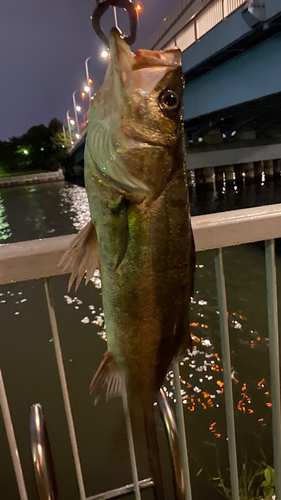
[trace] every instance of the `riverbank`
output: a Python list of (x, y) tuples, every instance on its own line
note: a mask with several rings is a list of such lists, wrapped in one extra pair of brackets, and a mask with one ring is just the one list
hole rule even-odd
[(27, 185), (49, 182), (53, 182), (60, 181), (64, 180), (64, 176), (62, 171), (60, 168), (58, 171), (52, 172), (32, 173), (34, 174), (21, 175), (6, 177), (0, 177), (0, 189), (7, 187)]

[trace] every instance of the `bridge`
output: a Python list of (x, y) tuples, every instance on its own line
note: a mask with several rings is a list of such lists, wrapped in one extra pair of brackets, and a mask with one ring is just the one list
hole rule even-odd
[[(187, 140), (187, 169), (191, 170), (214, 167), (231, 166), (266, 161), (269, 174), (273, 176), (273, 160), (281, 159), (281, 120), (279, 111), (281, 102), (281, 3), (274, 0), (210, 0), (180, 0), (148, 42), (147, 48), (159, 50), (175, 47), (179, 47), (182, 51), (183, 72), (185, 80), (184, 103), (184, 121)], [(86, 128), (70, 153), (72, 165), (83, 165), (83, 153), (86, 134)]]

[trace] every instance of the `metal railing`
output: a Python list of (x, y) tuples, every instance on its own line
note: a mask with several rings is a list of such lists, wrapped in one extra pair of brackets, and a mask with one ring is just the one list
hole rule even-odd
[[(231, 366), (227, 312), (227, 303), (223, 263), (223, 247), (265, 240), (266, 287), (267, 299), (271, 385), (273, 441), (276, 499), (281, 500), (281, 426), (280, 397), (280, 372), (278, 326), (275, 245), (274, 238), (281, 238), (281, 204), (274, 205), (193, 217), (192, 222), (197, 251), (214, 249), (221, 340), (223, 364), (223, 375), (225, 391), (225, 404), (232, 499), (239, 500), (239, 490), (231, 373)], [(58, 267), (58, 263), (75, 235), (11, 244), (0, 247), (0, 285), (39, 278), (44, 278), (55, 347), (70, 435), (81, 499), (86, 500), (86, 495), (76, 439), (74, 424), (69, 401), (67, 384), (65, 376), (55, 315), (48, 283), (48, 276), (63, 274)], [(2, 376), (0, 368), (0, 403), (21, 500), (28, 500), (19, 454)], [(179, 364), (175, 363), (173, 367), (175, 384), (177, 418), (179, 429), (179, 439), (183, 467), (182, 472), (185, 489), (185, 500), (192, 500), (187, 453), (183, 409), (181, 397)], [(148, 487), (153, 483), (148, 478), (143, 486)], [(98, 499), (97, 495), (90, 499)], [(172, 428), (171, 420), (168, 425)], [(132, 489), (132, 484), (127, 487)], [(101, 498), (113, 498), (109, 496)]]
[[(179, 31), (171, 35), (169, 42), (164, 42), (162, 49), (168, 49), (176, 46), (183, 51), (187, 49), (209, 31), (225, 19), (237, 9), (247, 2), (245, 0), (213, 0), (205, 6), (202, 6), (194, 16), (188, 21), (184, 27), (179, 29)], [(155, 41), (155, 47), (160, 42)], [(167, 35), (165, 35), (165, 40), (168, 35), (168, 27), (167, 29)]]

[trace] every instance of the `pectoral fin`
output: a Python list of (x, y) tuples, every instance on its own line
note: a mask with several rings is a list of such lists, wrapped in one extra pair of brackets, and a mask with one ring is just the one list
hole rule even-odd
[(72, 271), (68, 286), (68, 292), (76, 278), (75, 292), (76, 291), (86, 271), (87, 272), (86, 285), (93, 276), (95, 270), (100, 268), (100, 260), (98, 240), (96, 230), (91, 220), (77, 235), (74, 239), (70, 247), (63, 257), (58, 266), (63, 266), (64, 271), (69, 266), (71, 267)]
[(118, 252), (117, 259), (115, 267), (115, 270), (117, 270), (124, 258), (127, 250), (129, 239), (129, 232), (128, 213), (127, 211), (130, 203), (124, 196), (120, 196), (117, 201), (111, 204), (110, 208), (113, 215), (116, 219), (116, 224), (118, 243)]

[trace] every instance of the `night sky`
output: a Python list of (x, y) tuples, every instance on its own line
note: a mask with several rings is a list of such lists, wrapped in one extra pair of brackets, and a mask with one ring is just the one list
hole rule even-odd
[[(66, 112), (70, 109), (73, 118), (72, 91), (81, 89), (86, 82), (84, 62), (87, 57), (93, 56), (89, 62), (89, 72), (94, 81), (94, 93), (98, 89), (103, 79), (106, 63), (100, 56), (103, 46), (93, 30), (90, 21), (90, 16), (95, 6), (95, 1), (67, 0), (1, 0), (0, 13), (0, 61), (1, 67), (0, 90), (1, 107), (0, 140), (6, 140), (13, 136), (20, 136), (31, 127), (42, 123), (47, 125), (54, 116), (63, 122), (66, 122)], [(140, 27), (136, 44), (131, 49), (142, 47), (177, 2), (173, 0), (141, 0), (143, 8), (140, 14)], [(105, 32), (113, 25), (113, 11), (111, 8), (103, 24)], [(124, 29), (128, 27), (123, 16), (124, 12), (118, 9), (118, 18), (120, 26)], [(78, 102), (80, 92), (76, 93)]]

